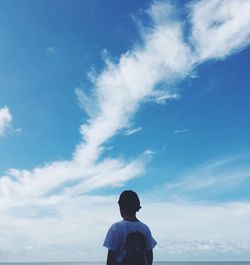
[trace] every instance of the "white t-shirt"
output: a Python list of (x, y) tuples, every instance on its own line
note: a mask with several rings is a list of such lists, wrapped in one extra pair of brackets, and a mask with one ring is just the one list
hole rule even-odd
[[(138, 248), (142, 249), (144, 255), (146, 251), (151, 250), (155, 247), (157, 243), (152, 236), (149, 227), (143, 223), (139, 221), (134, 222), (132, 221), (126, 221), (124, 220), (113, 224), (108, 231), (104, 242), (103, 246), (113, 251), (117, 251), (117, 262), (119, 263), (128, 264), (129, 254), (131, 251), (131, 246), (133, 249), (133, 244), (138, 250)], [(131, 239), (133, 243), (131, 243)]]

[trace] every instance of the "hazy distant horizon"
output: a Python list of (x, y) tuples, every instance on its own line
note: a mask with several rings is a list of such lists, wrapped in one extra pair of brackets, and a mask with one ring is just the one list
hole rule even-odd
[[(199, 260), (190, 260), (186, 259), (188, 260), (174, 260), (158, 261), (154, 261), (153, 264), (173, 264), (171, 263), (178, 264), (185, 264), (183, 263), (190, 264), (202, 264), (204, 265), (209, 264), (213, 263), (212, 264), (216, 265), (217, 263), (222, 264), (234, 264), (238, 263), (245, 264), (250, 264), (250, 260), (243, 260), (239, 261), (235, 260), (232, 261), (228, 260), (209, 260), (205, 261)], [(20, 262), (16, 261), (17, 262), (0, 262), (0, 264), (17, 264), (15, 263), (22, 264), (28, 263), (31, 264), (63, 264), (68, 265), (72, 263), (73, 264), (106, 264), (106, 261), (24, 261)]]

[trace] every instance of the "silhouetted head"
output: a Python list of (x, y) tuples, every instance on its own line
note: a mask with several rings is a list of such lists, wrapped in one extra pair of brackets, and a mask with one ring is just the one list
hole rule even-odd
[(130, 190), (126, 190), (121, 193), (118, 203), (121, 211), (130, 212), (128, 213), (133, 213), (137, 212), (141, 208), (140, 203), (139, 197), (138, 196), (134, 191)]

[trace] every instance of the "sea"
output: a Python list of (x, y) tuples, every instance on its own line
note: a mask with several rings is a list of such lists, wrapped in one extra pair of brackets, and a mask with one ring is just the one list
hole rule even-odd
[[(154, 262), (153, 265), (250, 265), (250, 261), (223, 261), (215, 262), (209, 261), (211, 262), (193, 261), (186, 261), (178, 262), (176, 261), (172, 262), (168, 261), (170, 262)], [(0, 262), (0, 265), (105, 265), (105, 262), (13, 262), (8, 262), (4, 263)]]

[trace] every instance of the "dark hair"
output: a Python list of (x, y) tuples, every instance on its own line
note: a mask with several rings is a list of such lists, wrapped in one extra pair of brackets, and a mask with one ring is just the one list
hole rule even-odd
[(120, 207), (120, 209), (131, 212), (137, 212), (141, 208), (140, 203), (140, 201), (138, 196), (135, 191), (130, 190), (126, 190), (121, 193), (118, 203)]

